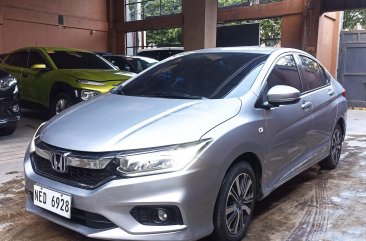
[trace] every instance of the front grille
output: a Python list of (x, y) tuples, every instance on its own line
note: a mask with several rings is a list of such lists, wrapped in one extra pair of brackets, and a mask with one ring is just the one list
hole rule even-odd
[(71, 221), (84, 226), (95, 229), (105, 229), (114, 228), (118, 226), (116, 225), (109, 220), (103, 216), (98, 214), (89, 212), (75, 208), (71, 208)]
[(62, 173), (58, 172), (53, 169), (50, 161), (40, 156), (35, 153), (34, 152), (31, 156), (32, 165), (34, 170), (37, 174), (69, 185), (86, 189), (94, 189), (117, 177), (114, 171), (112, 170), (116, 170), (116, 163), (112, 162), (107, 165), (104, 169), (91, 169), (69, 166), (68, 173)]
[(0, 116), (9, 117), (19, 114), (19, 112), (17, 113), (13, 113), (11, 110), (12, 106), (19, 103), (18, 102), (17, 100), (2, 99), (4, 100), (0, 100)]

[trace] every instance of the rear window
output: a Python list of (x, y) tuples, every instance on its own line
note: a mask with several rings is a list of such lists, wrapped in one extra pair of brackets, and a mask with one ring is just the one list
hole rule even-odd
[(54, 63), (58, 69), (98, 69), (111, 70), (115, 68), (105, 60), (99, 56), (93, 53), (86, 52), (70, 51), (49, 51), (48, 53)]
[(239, 84), (250, 71), (267, 58), (267, 55), (250, 53), (194, 53), (178, 57), (153, 67), (145, 73), (137, 77), (121, 89), (121, 92), (126, 95), (137, 96), (151, 96), (171, 98), (221, 98), (228, 94), (233, 88)]

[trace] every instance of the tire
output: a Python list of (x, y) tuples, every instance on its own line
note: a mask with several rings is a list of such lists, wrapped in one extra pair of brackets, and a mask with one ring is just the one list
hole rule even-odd
[(4, 128), (0, 128), (0, 136), (5, 136), (12, 135), (15, 131), (17, 127), (16, 125), (14, 126)]
[(49, 111), (51, 116), (53, 116), (57, 115), (74, 104), (70, 95), (66, 93), (61, 93), (57, 95), (55, 95), (57, 96), (53, 99), (51, 107)]
[(322, 160), (319, 164), (322, 169), (324, 169), (331, 170), (336, 168), (339, 162), (342, 148), (342, 144), (344, 139), (344, 136), (341, 128), (339, 124), (337, 123), (331, 137), (331, 144), (329, 156)]
[(247, 162), (241, 162), (232, 167), (227, 173), (221, 186), (217, 199), (214, 212), (214, 231), (212, 235), (213, 240), (218, 241), (241, 241), (245, 236), (252, 218), (256, 200), (257, 188), (256, 183), (256, 177), (252, 168)]

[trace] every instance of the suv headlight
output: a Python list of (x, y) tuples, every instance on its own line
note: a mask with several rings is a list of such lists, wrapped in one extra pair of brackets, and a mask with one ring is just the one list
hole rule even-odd
[(95, 97), (101, 94), (101, 92), (92, 90), (82, 90), (81, 93), (81, 99), (85, 101)]
[(211, 141), (211, 139), (206, 139), (200, 141), (189, 143), (151, 149), (143, 151), (128, 154), (122, 153), (115, 157), (119, 162), (119, 166), (117, 169), (122, 176), (131, 177), (155, 174), (167, 172), (178, 171), (191, 164)]
[(6, 78), (1, 78), (0, 81), (0, 90), (6, 90), (15, 85), (16, 85), (17, 81), (15, 78), (11, 77), (4, 77)]
[(76, 80), (81, 84), (89, 85), (98, 86), (105, 86), (105, 84), (101, 82), (94, 81), (81, 79)]

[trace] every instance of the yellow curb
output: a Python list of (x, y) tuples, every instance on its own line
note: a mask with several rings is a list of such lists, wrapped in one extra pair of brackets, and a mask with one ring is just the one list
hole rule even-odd
[(350, 110), (355, 110), (366, 111), (366, 107), (349, 107)]

